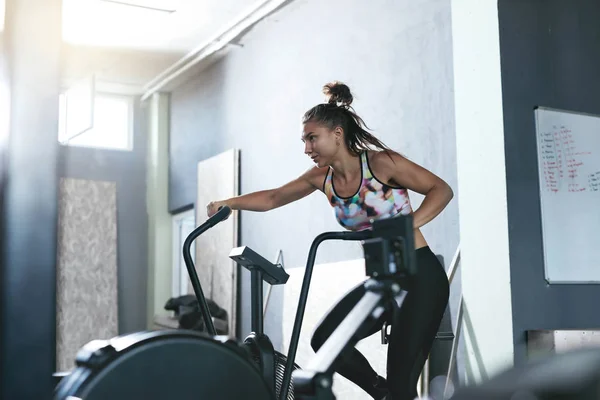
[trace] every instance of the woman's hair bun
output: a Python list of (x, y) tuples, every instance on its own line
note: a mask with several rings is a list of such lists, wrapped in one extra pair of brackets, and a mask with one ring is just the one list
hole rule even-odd
[(345, 84), (341, 82), (337, 81), (333, 81), (323, 86), (323, 93), (328, 97), (328, 103), (347, 107), (351, 105), (353, 98), (349, 87)]

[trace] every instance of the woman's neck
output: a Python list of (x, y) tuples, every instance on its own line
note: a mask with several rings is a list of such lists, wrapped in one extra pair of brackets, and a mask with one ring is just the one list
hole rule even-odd
[(357, 160), (360, 156), (352, 154), (346, 150), (343, 154), (340, 154), (339, 158), (332, 161), (331, 166), (337, 177), (343, 180), (343, 181), (347, 181), (360, 174), (362, 166)]

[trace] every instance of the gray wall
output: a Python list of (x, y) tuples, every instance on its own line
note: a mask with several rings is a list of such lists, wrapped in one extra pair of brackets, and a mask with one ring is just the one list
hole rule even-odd
[(133, 151), (119, 151), (78, 147), (60, 147), (58, 171), (61, 177), (95, 180), (100, 180), (116, 182), (117, 188), (117, 243), (119, 334), (147, 329), (147, 242), (146, 179), (146, 139), (147, 125), (146, 110), (140, 107), (136, 100), (134, 112), (134, 136)]
[(515, 344), (515, 364), (526, 360), (526, 330), (592, 329), (600, 327), (600, 314), (597, 310), (600, 287), (596, 285), (548, 285), (544, 279), (543, 251), (542, 246), (536, 143), (533, 107), (542, 106), (600, 114), (600, 53), (597, 48), (600, 41), (600, 3), (596, 0), (501, 0), (499, 4), (499, 18), (501, 50), (508, 206), (514, 336)]
[[(228, 56), (172, 92), (170, 146), (170, 210), (181, 209), (195, 202), (196, 162), (233, 147), (241, 149), (241, 193), (280, 186), (313, 166), (304, 154), (301, 140), (301, 115), (309, 108), (322, 101), (321, 86), (330, 80), (341, 80), (348, 84), (355, 94), (355, 109), (383, 141), (445, 179), (456, 189), (456, 170), (450, 1), (444, 0), (382, 2), (297, 0), (255, 27)], [(283, 249), (286, 268), (304, 266), (312, 239), (325, 230), (343, 230), (335, 221), (331, 208), (322, 194), (318, 192), (298, 202), (267, 213), (241, 212), (241, 241), (273, 261), (278, 249)], [(456, 250), (459, 240), (457, 203), (453, 201), (439, 218), (423, 229), (434, 251), (442, 255), (447, 266)], [(320, 247), (316, 263), (330, 262), (363, 257), (358, 244), (327, 242)], [(249, 277), (244, 269), (242, 277), (241, 334), (249, 332)], [(267, 333), (277, 330), (278, 318), (268, 317)], [(452, 304), (458, 303), (459, 287), (454, 285)], [(276, 313), (277, 299), (271, 299), (269, 312)], [(423, 196), (411, 194), (415, 205), (420, 205)]]

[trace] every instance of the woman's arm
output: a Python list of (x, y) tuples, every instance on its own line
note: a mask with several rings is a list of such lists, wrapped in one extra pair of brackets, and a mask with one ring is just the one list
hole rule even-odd
[(235, 210), (242, 210), (262, 212), (268, 211), (285, 205), (298, 200), (309, 195), (319, 187), (316, 184), (320, 175), (324, 180), (324, 170), (314, 167), (297, 178), (277, 188), (258, 191), (235, 197), (224, 200), (212, 202), (207, 205), (207, 213), (209, 217), (213, 215), (218, 211), (219, 207), (226, 205)]
[(421, 206), (413, 213), (414, 227), (419, 228), (431, 221), (444, 209), (453, 197), (453, 192), (450, 186), (443, 180), (428, 170), (409, 160), (397, 153), (393, 152), (378, 152), (373, 155), (371, 163), (374, 170), (374, 174), (380, 179), (386, 179), (384, 182), (401, 186), (425, 196)]

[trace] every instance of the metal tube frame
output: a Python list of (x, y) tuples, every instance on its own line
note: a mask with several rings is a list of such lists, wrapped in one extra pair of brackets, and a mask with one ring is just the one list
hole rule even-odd
[(263, 282), (262, 273), (255, 268), (251, 270), (251, 306), (252, 308), (251, 313), (252, 317), (251, 326), (252, 332), (262, 336), (264, 327), (263, 326)]

